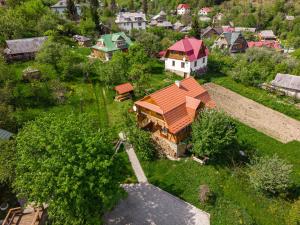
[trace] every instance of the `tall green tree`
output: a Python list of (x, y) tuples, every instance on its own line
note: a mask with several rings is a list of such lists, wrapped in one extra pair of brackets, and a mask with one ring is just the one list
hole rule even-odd
[(14, 184), (19, 195), (37, 204), (46, 203), (49, 205), (48, 211), (53, 224), (95, 225), (101, 223), (102, 214), (116, 204), (123, 192), (120, 186), (126, 167), (124, 161), (115, 152), (113, 145), (113, 137), (109, 130), (100, 129), (93, 123), (93, 119), (87, 115), (75, 116), (74, 114), (62, 116), (57, 116), (50, 114), (41, 117), (32, 122), (28, 123), (17, 136), (17, 156), (18, 164), (16, 170), (16, 178)]
[(75, 20), (79, 17), (78, 16), (77, 10), (75, 4), (73, 0), (67, 0), (67, 17), (71, 20)]
[(9, 185), (12, 183), (15, 177), (15, 168), (17, 163), (16, 160), (16, 144), (14, 140), (6, 141), (1, 141), (0, 139), (0, 162), (1, 160), (0, 169), (0, 183), (5, 183)]
[(230, 117), (228, 117), (225, 113), (214, 110), (205, 110), (201, 112), (201, 113), (198, 119), (193, 123), (192, 128), (192, 137), (193, 147), (192, 151), (198, 156), (202, 156), (213, 157), (217, 156), (223, 152), (229, 146), (234, 143), (236, 139), (236, 135), (237, 131), (236, 126)]
[(100, 21), (98, 13), (99, 5), (99, 1), (97, 0), (90, 0), (90, 8), (92, 19), (94, 22), (97, 30), (99, 31), (100, 29)]
[(142, 0), (143, 13), (144, 12), (146, 15), (148, 12), (148, 1), (146, 0)]

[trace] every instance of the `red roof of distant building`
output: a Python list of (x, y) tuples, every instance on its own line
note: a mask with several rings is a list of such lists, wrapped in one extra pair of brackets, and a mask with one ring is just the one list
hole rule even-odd
[(166, 53), (169, 51), (175, 51), (182, 52), (186, 53), (187, 56), (189, 61), (193, 61), (208, 55), (209, 53), (208, 49), (204, 44), (204, 42), (193, 37), (185, 37), (185, 38), (177, 42), (167, 49)]
[(166, 51), (161, 51), (157, 54), (161, 57), (163, 57), (165, 55)]
[(118, 94), (122, 94), (127, 93), (133, 91), (133, 86), (129, 83), (125, 83), (120, 85), (119, 85), (114, 88)]
[(183, 9), (188, 9), (191, 7), (187, 4), (179, 4), (177, 8), (178, 9), (185, 8)]
[(279, 49), (281, 50), (282, 48), (279, 42), (277, 41), (260, 41), (256, 42), (248, 42), (248, 46), (249, 48), (258, 47), (266, 47), (275, 49)]
[(235, 28), (230, 26), (222, 26), (223, 32), (235, 32)]
[(139, 101), (135, 102), (136, 105), (150, 110), (158, 113), (162, 115), (167, 125), (170, 132), (175, 134), (187, 126), (191, 124), (194, 120), (196, 115), (196, 111), (199, 106), (201, 102), (208, 108), (213, 108), (216, 106), (214, 101), (210, 97), (206, 89), (205, 89), (193, 78), (191, 77), (180, 81), (179, 86), (175, 84), (171, 85), (148, 96)]
[(201, 11), (205, 11), (203, 12), (209, 13), (213, 11), (213, 8), (209, 7), (204, 7), (199, 10)]

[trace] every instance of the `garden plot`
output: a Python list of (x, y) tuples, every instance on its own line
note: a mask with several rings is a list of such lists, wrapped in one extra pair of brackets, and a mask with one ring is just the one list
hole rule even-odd
[[(208, 90), (210, 94), (217, 104), (218, 107), (233, 117), (246, 124), (284, 143), (296, 140), (296, 141), (300, 141), (300, 122), (285, 115), (262, 105), (256, 102), (242, 96), (225, 88), (213, 83), (208, 83), (204, 85)], [(300, 109), (299, 112), (300, 115)]]

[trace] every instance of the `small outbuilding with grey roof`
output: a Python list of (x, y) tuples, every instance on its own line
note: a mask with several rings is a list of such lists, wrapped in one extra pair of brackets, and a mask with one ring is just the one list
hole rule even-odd
[(297, 99), (300, 99), (300, 76), (297, 76), (288, 74), (284, 74), (278, 73), (273, 81), (271, 81), (271, 87), (275, 89), (283, 92), (287, 95)]
[(118, 33), (102, 35), (100, 39), (98, 39), (96, 44), (92, 48), (92, 57), (101, 59), (101, 60), (105, 61), (109, 61), (112, 57), (113, 53), (117, 51), (127, 51), (127, 50), (132, 43), (129, 37), (128, 38), (124, 32), (120, 32)]
[(10, 132), (0, 128), (0, 140), (9, 140), (13, 135), (14, 134)]
[(36, 54), (41, 48), (41, 47), (47, 39), (47, 37), (36, 37), (34, 38), (19, 39), (11, 40), (7, 40), (6, 43), (6, 47), (4, 51), (4, 55), (7, 61), (24, 60), (29, 60), (34, 58)]

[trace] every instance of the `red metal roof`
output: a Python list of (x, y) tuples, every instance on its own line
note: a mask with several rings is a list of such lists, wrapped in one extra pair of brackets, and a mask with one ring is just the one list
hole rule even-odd
[(189, 4), (179, 4), (177, 8), (177, 9), (186, 8), (184, 9), (189, 9), (190, 8)]
[(205, 11), (203, 12), (209, 13), (213, 11), (213, 9), (209, 7), (203, 7), (203, 9), (202, 7), (200, 11)]
[(260, 41), (256, 42), (248, 42), (248, 46), (249, 48), (256, 47), (266, 47), (275, 49), (279, 49), (281, 50), (282, 48), (279, 42), (277, 41)]
[(190, 77), (181, 81), (179, 87), (175, 84), (171, 85), (152, 94), (136, 102), (135, 101), (135, 105), (154, 111), (162, 115), (167, 125), (170, 132), (175, 134), (187, 126), (192, 123), (195, 118), (197, 109), (201, 102), (203, 102), (207, 108), (215, 108), (215, 103), (210, 97), (206, 89), (203, 88), (194, 78)]
[(125, 83), (120, 85), (119, 85), (114, 88), (118, 94), (122, 94), (127, 93), (133, 91), (133, 86), (129, 83)]
[(167, 53), (169, 51), (175, 51), (182, 52), (186, 53), (187, 56), (189, 61), (193, 61), (208, 55), (208, 50), (203, 41), (195, 38), (186, 36), (185, 38), (177, 42), (167, 49)]

